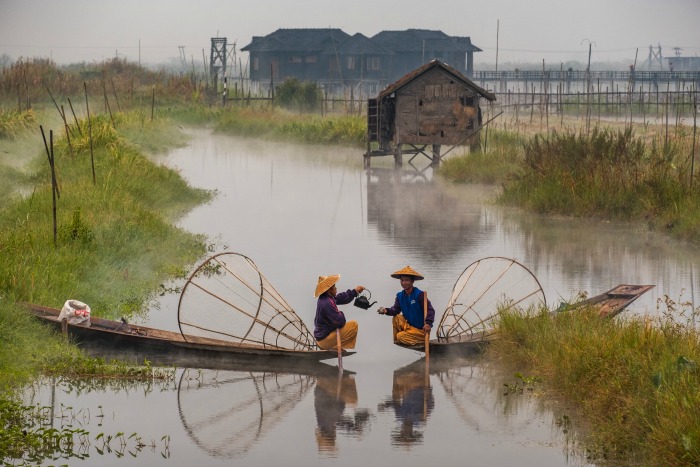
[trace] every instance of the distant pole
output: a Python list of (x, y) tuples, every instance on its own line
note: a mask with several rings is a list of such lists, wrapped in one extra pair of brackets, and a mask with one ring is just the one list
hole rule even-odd
[(496, 47), (496, 57), (495, 70), (497, 73), (498, 69), (498, 64), (499, 44), (499, 35), (500, 21), (501, 20), (497, 19), (497, 28)]
[(690, 188), (692, 188), (693, 182), (694, 169), (695, 153), (696, 146), (697, 128), (697, 113), (698, 107), (697, 92), (697, 88), (694, 83), (694, 90), (693, 92), (694, 96), (693, 100), (694, 104), (693, 121), (693, 140), (691, 158), (691, 169), (690, 184)]

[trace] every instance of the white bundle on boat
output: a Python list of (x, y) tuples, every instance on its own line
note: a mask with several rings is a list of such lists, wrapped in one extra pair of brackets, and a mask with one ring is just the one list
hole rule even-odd
[(90, 306), (78, 300), (68, 299), (62, 308), (58, 318), (60, 322), (67, 318), (67, 323), (72, 325), (79, 324), (89, 325), (91, 311)]

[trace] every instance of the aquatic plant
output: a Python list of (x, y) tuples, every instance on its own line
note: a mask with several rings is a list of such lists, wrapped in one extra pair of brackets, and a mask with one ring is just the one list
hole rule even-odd
[[(667, 299), (659, 304), (659, 318), (602, 320), (592, 309), (557, 313), (553, 318), (548, 309), (528, 316), (503, 315), (498, 328), (499, 338), (488, 350), (491, 356), (511, 363), (521, 371), (538, 376), (546, 392), (564, 400), (577, 411), (573, 424), (589, 427), (581, 437), (589, 456), (605, 455), (608, 461), (635, 458), (643, 465), (696, 465), (700, 460), (700, 412), (693, 409), (700, 406), (700, 373), (697, 366), (700, 361), (700, 339), (692, 321), (698, 310), (687, 310), (688, 304), (679, 304)], [(684, 323), (682, 317), (688, 317), (692, 320)]]

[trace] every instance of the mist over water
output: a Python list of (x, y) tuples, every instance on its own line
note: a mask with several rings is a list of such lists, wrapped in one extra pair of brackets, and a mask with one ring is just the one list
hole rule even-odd
[[(79, 407), (108, 416), (83, 422), (92, 433), (135, 432), (147, 440), (170, 436), (167, 448), (160, 440), (134, 457), (93, 454), (80, 465), (230, 465), (232, 459), (244, 465), (424, 465), (428, 463), (486, 465), (588, 465), (570, 451), (575, 441), (571, 430), (564, 434), (561, 421), (573, 415), (535, 392), (511, 393), (503, 388), (516, 382), (512, 372), (479, 357), (430, 361), (429, 374), (421, 354), (392, 345), (390, 319), (375, 312), (378, 306), (390, 306), (401, 286), (389, 274), (409, 264), (426, 277), (416, 285), (427, 291), (440, 319), (460, 272), (474, 261), (487, 256), (509, 256), (526, 266), (539, 280), (551, 309), (583, 290), (594, 296), (622, 283), (657, 285), (628, 309), (624, 315), (655, 314), (658, 297), (694, 299), (698, 249), (639, 227), (598, 221), (543, 217), (492, 204), (497, 188), (486, 186), (448, 186), (432, 178), (430, 168), (421, 174), (408, 166), (401, 172), (374, 167), (369, 173), (362, 169), (362, 150), (275, 143), (216, 135), (197, 130), (190, 144), (165, 156), (163, 162), (177, 168), (192, 185), (218, 191), (215, 200), (188, 213), (179, 223), (183, 229), (208, 235), (216, 243), (216, 251), (234, 251), (248, 256), (311, 329), (315, 310), (314, 291), (318, 275), (340, 274), (339, 292), (358, 285), (368, 287), (378, 304), (366, 311), (346, 304), (339, 308), (360, 324), (356, 354), (344, 359), (345, 376), (339, 377), (333, 359), (312, 370), (290, 366), (280, 369), (178, 369), (173, 383), (126, 389), (77, 390), (66, 385), (47, 383), (27, 393), (27, 397), (57, 406)], [(158, 297), (146, 317), (149, 326), (177, 330), (177, 294)]]

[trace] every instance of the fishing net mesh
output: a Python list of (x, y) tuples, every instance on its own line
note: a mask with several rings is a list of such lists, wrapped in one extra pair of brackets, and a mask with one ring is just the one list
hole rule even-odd
[(535, 276), (524, 266), (512, 259), (500, 257), (487, 257), (474, 262), (465, 269), (456, 282), (445, 312), (438, 326), (437, 335), (439, 339), (447, 339), (478, 335), (483, 336), (491, 333), (500, 313), (507, 312), (524, 313), (546, 304), (544, 292)]
[(201, 264), (188, 279), (182, 291), (178, 308), (178, 319), (181, 332), (187, 342), (204, 342), (208, 339), (258, 347), (294, 350), (317, 350), (315, 339), (298, 316), (258, 269), (251, 259), (238, 253), (229, 252), (214, 255)]

